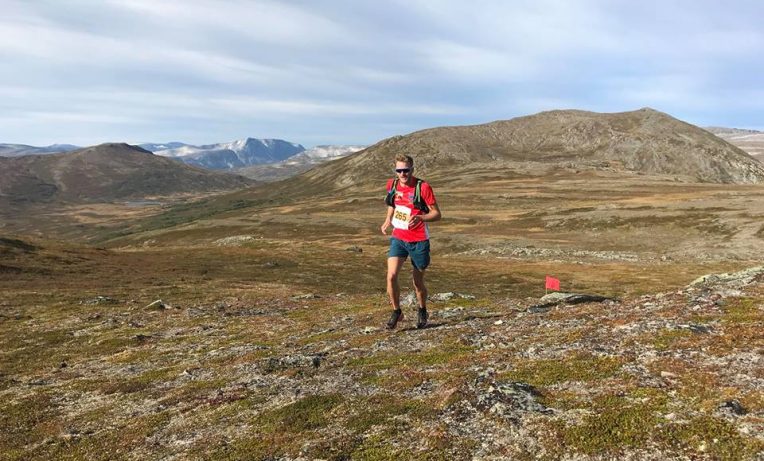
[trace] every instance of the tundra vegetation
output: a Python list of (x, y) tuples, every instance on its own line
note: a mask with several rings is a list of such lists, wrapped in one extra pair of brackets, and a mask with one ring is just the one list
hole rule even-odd
[[(709, 133), (648, 109), (606, 117), (578, 111), (559, 111), (480, 126), (429, 130), (383, 141), (369, 149), (280, 182), (224, 194), (191, 191), (185, 196), (143, 196), (141, 205), (123, 201), (11, 202), (0, 209), (0, 451), (3, 459), (249, 459), (262, 460), (641, 459), (761, 460), (764, 455), (764, 234), (764, 166)], [(387, 239), (378, 232), (385, 211), (381, 193), (393, 153), (403, 151), (417, 157), (416, 172), (433, 184), (445, 218), (432, 226), (433, 262), (428, 274), (430, 326), (417, 331), (412, 306), (395, 332), (384, 329), (389, 307), (384, 291)], [(545, 275), (560, 278), (562, 291), (605, 296), (606, 301), (551, 304), (543, 300)]]
[[(764, 284), (760, 275), (741, 285), (688, 285), (702, 274), (738, 271), (758, 264), (751, 249), (761, 248), (761, 187), (677, 183), (651, 178), (615, 179), (603, 173), (571, 173), (554, 177), (487, 179), (477, 193), (456, 181), (437, 187), (446, 218), (433, 227), (434, 262), (428, 277), (430, 294), (453, 293), (431, 301), (431, 327), (413, 329), (413, 310), (396, 332), (382, 329), (388, 309), (384, 286), (386, 240), (377, 229), (384, 211), (375, 190), (361, 188), (351, 196), (316, 195), (310, 199), (225, 195), (171, 208), (142, 207), (125, 220), (116, 209), (94, 224), (79, 228), (79, 238), (68, 243), (24, 233), (0, 239), (0, 395), (0, 451), (5, 459), (492, 459), (608, 458), (622, 456), (644, 459), (757, 459), (764, 449), (764, 336)], [(561, 278), (564, 291), (605, 295), (614, 301), (557, 306), (535, 313), (528, 310), (544, 294), (543, 279), (548, 274)]]

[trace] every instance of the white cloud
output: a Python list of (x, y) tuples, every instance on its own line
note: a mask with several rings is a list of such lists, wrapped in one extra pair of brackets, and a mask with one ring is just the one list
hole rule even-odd
[(422, 58), (434, 66), (433, 72), (440, 73), (440, 78), (457, 78), (476, 79), (480, 81), (492, 80), (509, 81), (528, 77), (534, 74), (537, 70), (535, 63), (513, 54), (481, 47), (475, 47), (444, 40), (434, 40), (420, 43), (417, 50)]
[(112, 0), (107, 2), (117, 10), (126, 10), (149, 16), (154, 23), (167, 24), (194, 34), (209, 34), (214, 36), (221, 31), (232, 31), (256, 42), (311, 48), (320, 45), (337, 41), (343, 38), (340, 27), (327, 18), (292, 4), (272, 1), (261, 1), (198, 0), (194, 1), (174, 0), (132, 0), (128, 2), (120, 0)]
[(390, 115), (413, 114), (428, 114), (451, 115), (463, 112), (459, 107), (442, 104), (438, 105), (429, 105), (418, 103), (395, 103), (359, 104), (337, 103), (329, 101), (309, 100), (284, 100), (262, 99), (242, 96), (237, 98), (219, 99), (213, 99), (209, 101), (214, 107), (226, 112), (257, 117), (286, 115), (351, 117), (361, 115)]
[[(118, 0), (57, 3), (5, 0), (0, 18), (0, 110), (6, 123), (0, 124), (0, 141), (26, 134), (34, 144), (42, 120), (52, 134), (54, 125), (88, 134), (100, 129), (118, 136), (121, 123), (132, 138), (203, 136), (208, 143), (226, 139), (234, 130), (257, 129), (262, 137), (281, 135), (309, 145), (313, 141), (296, 137), (308, 133), (323, 144), (336, 132), (338, 143), (373, 142), (375, 128), (382, 138), (389, 130), (486, 121), (559, 108), (617, 111), (651, 106), (707, 121), (715, 113), (730, 113), (754, 126), (764, 115), (762, 87), (764, 31), (759, 24), (764, 5), (743, 0), (723, 5), (707, 0), (669, 2), (585, 0), (492, 1), (392, 0), (387, 2), (220, 0)], [(347, 138), (355, 130), (359, 137)]]

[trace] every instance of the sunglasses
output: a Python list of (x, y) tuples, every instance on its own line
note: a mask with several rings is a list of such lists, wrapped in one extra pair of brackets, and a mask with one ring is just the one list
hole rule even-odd
[(396, 167), (395, 172), (398, 173), (410, 173), (412, 169), (413, 168), (403, 168), (397, 169)]

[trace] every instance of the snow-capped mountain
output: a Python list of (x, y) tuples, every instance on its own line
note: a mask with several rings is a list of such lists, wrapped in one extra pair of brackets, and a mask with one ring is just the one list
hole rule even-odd
[(294, 176), (310, 169), (319, 164), (350, 155), (365, 148), (367, 146), (349, 145), (320, 145), (292, 156), (280, 162), (267, 164), (256, 165), (233, 170), (237, 174), (261, 181), (272, 182)]
[(351, 145), (319, 145), (292, 156), (282, 161), (282, 163), (289, 164), (314, 164), (342, 157), (364, 149), (367, 146)]
[(0, 144), (0, 157), (14, 157), (26, 155), (32, 155), (49, 154), (73, 151), (81, 147), (67, 144), (54, 144), (49, 146), (41, 147), (19, 144)]
[(184, 145), (174, 148), (157, 150), (153, 152), (158, 155), (175, 158), (185, 163), (211, 169), (231, 169), (254, 165), (279, 162), (293, 155), (306, 151), (302, 145), (277, 139), (265, 139), (247, 138), (227, 143), (222, 143), (198, 146)]

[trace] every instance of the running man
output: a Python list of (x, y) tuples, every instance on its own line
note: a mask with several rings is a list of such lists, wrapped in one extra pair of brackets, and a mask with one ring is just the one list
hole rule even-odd
[(429, 230), (427, 223), (441, 220), (441, 213), (430, 185), (413, 175), (414, 163), (412, 156), (398, 155), (395, 159), (395, 178), (388, 180), (386, 202), (388, 206), (386, 218), (381, 227), (382, 234), (386, 235), (389, 227), (393, 227), (388, 256), (387, 283), (387, 291), (393, 310), (391, 317), (387, 325), (387, 329), (394, 329), (403, 316), (400, 306), (400, 287), (398, 281), (398, 275), (407, 257), (410, 257), (413, 268), (413, 283), (418, 303), (417, 328), (424, 328), (427, 323), (428, 315), (426, 307), (427, 291), (424, 281), (424, 273), (430, 262)]

